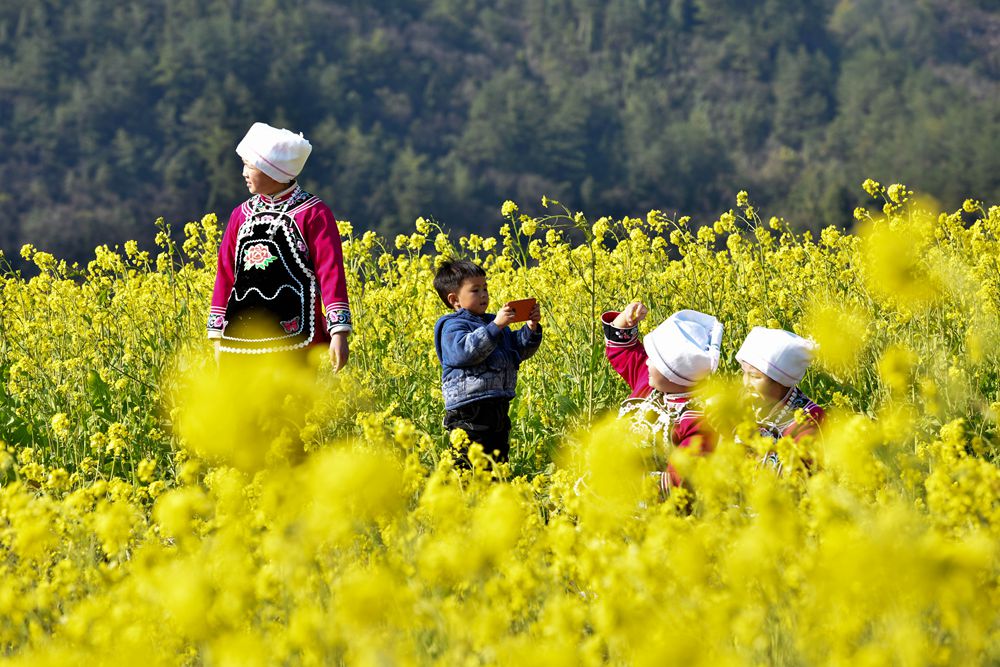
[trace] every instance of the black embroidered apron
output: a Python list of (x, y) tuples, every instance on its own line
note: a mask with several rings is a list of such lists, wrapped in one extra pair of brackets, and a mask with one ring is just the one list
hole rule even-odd
[(253, 354), (303, 349), (313, 341), (316, 330), (317, 283), (305, 241), (289, 211), (310, 196), (300, 190), (285, 202), (269, 205), (259, 197), (250, 215), (239, 229), (236, 248), (234, 283), (227, 305), (225, 317), (227, 322), (222, 337), (222, 352)]

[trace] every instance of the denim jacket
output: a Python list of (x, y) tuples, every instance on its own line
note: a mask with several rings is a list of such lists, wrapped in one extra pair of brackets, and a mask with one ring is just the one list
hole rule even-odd
[(451, 410), (475, 401), (491, 398), (514, 398), (518, 368), (521, 362), (536, 353), (542, 339), (541, 325), (535, 333), (525, 326), (516, 331), (496, 326), (493, 322), (495, 314), (476, 315), (463, 309), (440, 317), (435, 326), (435, 348), (442, 365), (442, 391), (446, 409)]

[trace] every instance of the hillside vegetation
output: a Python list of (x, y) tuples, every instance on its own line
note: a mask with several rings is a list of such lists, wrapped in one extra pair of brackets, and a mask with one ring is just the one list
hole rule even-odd
[(135, 238), (151, 249), (151, 221), (162, 215), (175, 227), (210, 210), (223, 218), (245, 196), (234, 146), (254, 120), (303, 131), (315, 146), (302, 183), (330, 203), (337, 217), (391, 236), (422, 214), (456, 231), (492, 234), (500, 222), (495, 210), (504, 198), (533, 203), (544, 192), (574, 207), (619, 217), (659, 209), (705, 222), (741, 184), (800, 230), (850, 224), (857, 173), (909, 184), (953, 209), (967, 196), (994, 202), (1000, 195), (1000, 12), (988, 0), (629, 0), (552, 2), (444, 0), (151, 1), (124, 5), (110, 0), (6, 0), (0, 7), (0, 192), (5, 215), (0, 244), (10, 257), (26, 241), (71, 260), (88, 258), (97, 244)]

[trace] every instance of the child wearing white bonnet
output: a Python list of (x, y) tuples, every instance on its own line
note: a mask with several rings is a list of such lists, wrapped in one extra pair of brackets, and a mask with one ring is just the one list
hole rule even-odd
[[(772, 438), (791, 437), (797, 441), (807, 435), (815, 435), (825, 415), (823, 409), (802, 392), (798, 386), (812, 360), (816, 344), (789, 331), (754, 326), (735, 356), (742, 366), (744, 387), (753, 401), (761, 434)], [(804, 420), (796, 420), (796, 413), (801, 410)], [(781, 467), (775, 456), (769, 455), (775, 465)]]
[(638, 325), (649, 312), (641, 302), (633, 302), (620, 312), (610, 311), (602, 315), (606, 355), (613, 368), (629, 385), (632, 394), (621, 405), (619, 416), (630, 420), (633, 429), (649, 438), (654, 449), (654, 463), (661, 474), (661, 489), (665, 492), (681, 483), (680, 477), (665, 459), (673, 447), (686, 448), (702, 453), (711, 452), (718, 437), (705, 421), (704, 413), (693, 396), (692, 389), (718, 368), (723, 326), (715, 317), (693, 310), (677, 311), (639, 342)]

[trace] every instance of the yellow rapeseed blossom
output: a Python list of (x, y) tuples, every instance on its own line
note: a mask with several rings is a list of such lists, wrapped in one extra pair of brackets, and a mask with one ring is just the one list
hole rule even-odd
[(817, 298), (811, 305), (805, 321), (806, 328), (810, 335), (818, 344), (817, 355), (819, 362), (834, 372), (848, 372), (856, 370), (871, 326), (870, 318), (864, 310), (856, 306), (835, 306), (835, 299), (824, 301)]
[[(1000, 661), (1000, 473), (997, 464), (1000, 315), (1000, 208), (970, 199), (959, 211), (940, 213), (901, 184), (864, 182), (885, 216), (859, 208), (860, 234), (845, 220), (813, 237), (753, 208), (746, 192), (710, 226), (652, 210), (645, 218), (590, 218), (543, 197), (544, 217), (523, 216), (511, 201), (500, 208), (508, 223), (491, 237), (452, 238), (428, 217), (394, 240), (341, 223), (355, 328), (349, 367), (333, 375), (320, 348), (301, 372), (262, 361), (238, 379), (217, 366), (203, 330), (220, 230), (214, 215), (187, 224), (180, 245), (159, 220), (155, 263), (135, 242), (100, 247), (80, 276), (29, 244), (23, 253), (41, 272), (35, 279), (0, 273), (1, 368), (0, 517), (0, 635), (7, 660), (22, 664), (675, 664), (992, 664)], [(432, 325), (445, 310), (430, 283), (441, 260), (468, 253), (487, 269), (493, 304), (534, 295), (542, 307), (546, 342), (521, 368), (513, 403), (510, 462), (497, 464), (459, 428), (446, 434)], [(696, 389), (695, 400), (720, 437), (710, 454), (635, 432), (614, 414), (629, 390), (606, 361), (599, 317), (637, 299), (650, 307), (641, 335), (682, 307), (713, 313), (727, 326), (718, 372)], [(742, 384), (734, 353), (752, 325), (783, 327), (818, 341), (817, 357), (800, 387), (829, 412), (818, 437), (798, 440), (763, 436)], [(667, 463), (684, 481), (667, 492), (660, 484)], [(781, 471), (761, 461), (770, 453), (781, 459)], [(55, 311), (60, 321), (41, 325), (39, 317)]]
[(70, 424), (66, 414), (61, 412), (59, 412), (53, 416), (50, 422), (51, 428), (58, 438), (67, 438), (70, 432)]

